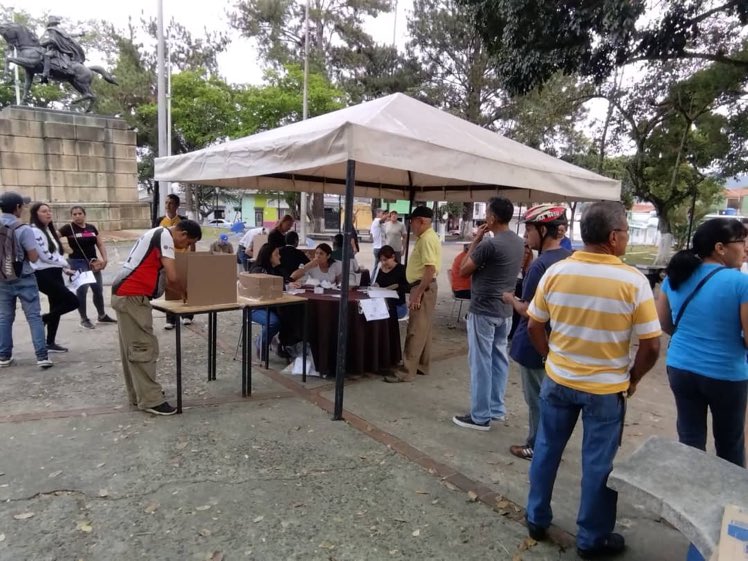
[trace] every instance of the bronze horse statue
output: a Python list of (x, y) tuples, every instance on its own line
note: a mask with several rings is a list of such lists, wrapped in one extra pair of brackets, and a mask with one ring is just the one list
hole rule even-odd
[[(4, 67), (4, 74), (8, 74), (9, 63), (13, 63), (25, 69), (25, 82), (22, 97), (23, 102), (28, 100), (32, 84), (36, 74), (42, 74), (44, 69), (44, 55), (45, 51), (36, 35), (25, 26), (17, 23), (0, 23), (0, 34), (10, 46), (16, 48), (16, 56), (9, 56), (13, 53), (8, 49)], [(91, 89), (91, 85), (94, 73), (101, 75), (103, 79), (112, 84), (117, 84), (116, 80), (103, 68), (99, 66), (92, 66), (88, 67), (78, 62), (71, 62), (66, 70), (54, 64), (50, 70), (49, 77), (53, 80), (69, 83), (81, 96), (71, 103), (76, 104), (88, 101), (85, 111), (90, 113), (96, 100), (95, 96)]]

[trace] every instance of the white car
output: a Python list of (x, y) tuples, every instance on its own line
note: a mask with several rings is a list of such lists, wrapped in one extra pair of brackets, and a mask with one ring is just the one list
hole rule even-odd
[(231, 228), (232, 224), (228, 221), (224, 219), (214, 219), (209, 221), (207, 225), (212, 227), (221, 228), (227, 228), (227, 229)]

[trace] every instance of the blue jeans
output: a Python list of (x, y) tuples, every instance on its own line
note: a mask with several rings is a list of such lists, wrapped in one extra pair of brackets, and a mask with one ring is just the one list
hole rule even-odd
[(527, 507), (527, 521), (546, 529), (552, 522), (551, 498), (558, 468), (566, 445), (574, 429), (581, 411), (583, 426), (581, 498), (577, 521), (577, 548), (589, 549), (599, 546), (608, 534), (612, 533), (616, 521), (617, 493), (606, 486), (619, 445), (625, 409), (625, 398), (620, 394), (597, 395), (572, 389), (561, 385), (546, 376), (541, 389), (541, 417), (530, 470), (530, 488)]
[(29, 326), (37, 360), (43, 360), (48, 358), (44, 327), (41, 316), (39, 292), (35, 275), (31, 274), (9, 282), (0, 282), (0, 358), (7, 359), (11, 357), (13, 349), (12, 330), (16, 309), (16, 299), (20, 300), (22, 308)]
[(467, 322), (468, 344), (468, 358), (471, 376), (471, 418), (476, 423), (490, 422), (491, 418), (506, 416), (504, 398), (508, 375), (509, 362), (507, 348), (507, 336), (511, 326), (511, 318), (501, 318), (470, 313)]
[[(266, 309), (253, 309), (251, 313), (252, 322), (262, 325), (262, 332), (260, 340), (261, 347), (263, 354), (266, 345), (266, 341), (271, 341), (275, 335), (279, 333), (280, 329), (280, 320), (277, 314), (272, 309), (267, 311), (266, 315)], [(267, 314), (269, 314), (269, 327), (267, 323)], [(261, 359), (265, 359), (264, 353)]]
[(543, 381), (546, 377), (544, 368), (529, 368), (519, 365), (520, 374), (521, 374), (523, 392), (525, 401), (528, 407), (529, 415), (529, 430), (526, 445), (534, 449), (540, 417), (540, 392)]
[(401, 319), (408, 315), (408, 308), (407, 304), (400, 304), (396, 305), (396, 311), (397, 319)]

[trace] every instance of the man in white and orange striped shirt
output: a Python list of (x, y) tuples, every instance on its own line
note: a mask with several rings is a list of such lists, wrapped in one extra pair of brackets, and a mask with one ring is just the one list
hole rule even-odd
[[(627, 397), (632, 395), (643, 376), (654, 366), (659, 354), (660, 327), (650, 285), (641, 273), (620, 261), (628, 242), (628, 227), (624, 208), (620, 203), (604, 202), (591, 205), (582, 219), (581, 232), (585, 247), (547, 270), (528, 309), (529, 316), (528, 333), (535, 348), (544, 357), (547, 377), (541, 389), (541, 417), (530, 473), (527, 520), (531, 538), (543, 539), (552, 520), (551, 499), (556, 474), (565, 447), (581, 412), (584, 431), (582, 454), (582, 491), (578, 518), (577, 547), (579, 555), (584, 559), (623, 552), (625, 545), (623, 536), (615, 533), (617, 493), (607, 487), (607, 481), (621, 438)], [(632, 338), (640, 340), (633, 365), (629, 356)], [(549, 320), (553, 328), (549, 339), (545, 326)]]

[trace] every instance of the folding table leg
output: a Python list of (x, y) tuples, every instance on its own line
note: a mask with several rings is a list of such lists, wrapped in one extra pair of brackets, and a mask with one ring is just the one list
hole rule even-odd
[(270, 322), (270, 317), (269, 315), (270, 311), (269, 307), (265, 307), (266, 315), (266, 329), (265, 346), (264, 344), (265, 350), (265, 370), (269, 369), (270, 340), (269, 332)]
[(213, 364), (213, 355), (215, 351), (215, 348), (213, 344), (214, 331), (213, 318), (214, 313), (208, 313), (208, 381), (212, 381), (214, 379)]
[(303, 302), (302, 305), (303, 310), (302, 331), (302, 382), (306, 384), (307, 372), (306, 374), (307, 366), (306, 348), (307, 346), (307, 302)]
[(176, 381), (177, 403), (177, 413), (182, 414), (182, 363), (181, 340), (181, 317), (177, 316), (175, 324), (176, 354)]
[(219, 313), (215, 312), (211, 315), (213, 316), (212, 320), (213, 334), (211, 343), (212, 349), (212, 380), (217, 380), (217, 322), (218, 314)]
[(250, 315), (250, 311), (248, 307), (244, 307), (242, 310), (242, 328), (241, 333), (242, 357), (241, 366), (242, 388), (242, 396), (245, 397), (248, 395), (247, 390), (248, 380), (250, 375), (248, 373), (248, 365), (251, 369), (251, 356), (248, 357), (249, 354), (248, 349), (248, 328)]

